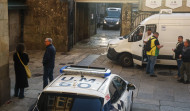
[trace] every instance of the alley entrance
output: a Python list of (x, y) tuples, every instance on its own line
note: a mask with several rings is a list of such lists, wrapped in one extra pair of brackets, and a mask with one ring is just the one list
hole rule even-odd
[(80, 41), (84, 41), (81, 43), (85, 43), (93, 46), (97, 45), (97, 43), (102, 46), (107, 46), (109, 40), (112, 39), (116, 38), (120, 36), (121, 20), (121, 14), (122, 4), (95, 3), (76, 3), (76, 26), (76, 42)]
[[(117, 1), (109, 0), (111, 1), (105, 0), (107, 1), (101, 0), (103, 1), (97, 0), (99, 1), (95, 0), (90, 1), (86, 0), (75, 0), (75, 14), (74, 37), (73, 42), (74, 44), (80, 41), (88, 39), (100, 39), (99, 43), (100, 42), (102, 42), (105, 46), (105, 39), (109, 41), (109, 39), (116, 38), (120, 36), (123, 36), (129, 33), (131, 29), (131, 12), (133, 9), (133, 3), (138, 4), (138, 0), (125, 0)], [(102, 38), (97, 38), (100, 37)]]

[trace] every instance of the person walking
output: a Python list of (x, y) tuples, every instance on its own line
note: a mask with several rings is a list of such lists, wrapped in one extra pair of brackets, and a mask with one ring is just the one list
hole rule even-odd
[(154, 67), (156, 63), (157, 57), (159, 54), (159, 49), (163, 47), (163, 45), (160, 45), (159, 40), (158, 42), (159, 33), (157, 32), (156, 31), (150, 39), (151, 39), (151, 46), (150, 44), (151, 50), (149, 51), (147, 51), (148, 61), (146, 68), (146, 73), (151, 75), (149, 76), (152, 77), (157, 77), (157, 75), (155, 75), (154, 71)]
[[(182, 82), (185, 84), (190, 84), (190, 40), (189, 39), (186, 39), (185, 43), (184, 41), (184, 47), (182, 51), (182, 54), (178, 57), (182, 59), (182, 64), (180, 70), (181, 78), (177, 81)], [(184, 76), (185, 72), (187, 76), (187, 80), (185, 80)]]
[(177, 62), (178, 70), (178, 77), (179, 79), (181, 75), (180, 74), (180, 69), (182, 62), (183, 61), (179, 58), (179, 54), (180, 56), (182, 54), (182, 50), (184, 46), (183, 40), (183, 36), (179, 36), (178, 39), (178, 43), (176, 44), (176, 48), (171, 50), (175, 53), (175, 58)]
[(53, 71), (55, 62), (55, 58), (56, 50), (52, 43), (52, 39), (50, 38), (46, 38), (45, 41), (46, 50), (43, 57), (43, 62), (42, 60), (44, 70), (43, 79), (43, 88), (45, 88), (48, 84), (48, 77), (50, 82), (53, 80)]
[[(15, 72), (15, 76), (16, 80), (15, 84), (14, 95), (15, 97), (19, 97), (20, 99), (24, 98), (24, 88), (28, 87), (29, 86), (28, 84), (28, 80), (26, 72), (24, 67), (22, 63), (21, 64), (21, 59), (22, 61), (26, 66), (29, 62), (29, 59), (28, 54), (24, 53), (25, 48), (23, 44), (18, 44), (16, 47), (16, 51), (13, 55), (14, 66)], [(20, 60), (19, 58), (20, 55)]]

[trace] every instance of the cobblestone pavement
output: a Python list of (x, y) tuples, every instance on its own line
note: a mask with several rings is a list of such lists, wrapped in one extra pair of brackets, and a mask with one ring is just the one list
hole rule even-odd
[[(134, 94), (134, 100), (133, 111), (190, 111), (190, 85), (186, 85), (176, 82), (176, 78), (173, 77), (177, 72), (176, 68), (174, 67), (161, 66), (157, 66), (155, 71), (158, 76), (157, 78), (152, 78), (145, 74), (145, 67), (140, 67), (136, 66), (132, 67), (127, 67), (129, 68), (122, 67), (117, 63), (110, 61), (106, 56), (107, 46), (108, 40), (113, 39), (119, 35), (119, 31), (114, 31), (110, 30), (106, 31), (98, 30), (99, 34), (81, 42), (75, 45), (75, 46), (71, 51), (67, 53), (57, 52), (56, 57), (56, 62), (54, 72), (54, 77), (59, 76), (59, 70), (62, 66), (67, 65), (77, 64), (84, 59), (90, 55), (99, 55), (97, 59), (94, 60), (90, 66), (94, 66), (110, 68), (112, 72), (118, 74), (126, 80), (135, 84), (137, 88)], [(14, 86), (15, 80), (13, 64), (12, 58), (12, 54), (10, 54), (10, 67), (11, 89), (11, 96), (13, 97), (2, 106), (0, 107), (0, 111), (27, 111), (30, 107), (36, 100), (39, 94), (42, 90), (42, 82), (43, 68), (41, 63), (44, 51), (27, 51), (29, 55), (30, 59), (29, 66), (32, 72), (32, 78), (29, 79), (29, 87), (25, 89), (25, 99), (19, 99), (13, 96)]]

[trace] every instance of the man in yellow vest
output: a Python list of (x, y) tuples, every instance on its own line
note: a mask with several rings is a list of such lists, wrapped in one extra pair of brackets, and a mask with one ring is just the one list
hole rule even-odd
[(147, 51), (148, 61), (146, 69), (146, 73), (151, 75), (149, 76), (152, 77), (156, 77), (158, 76), (154, 74), (154, 67), (156, 63), (157, 57), (159, 54), (159, 49), (163, 47), (163, 45), (160, 45), (159, 41), (158, 40), (159, 33), (157, 32), (155, 32), (153, 36), (150, 38), (151, 42), (150, 46), (151, 48), (151, 50), (149, 51)]

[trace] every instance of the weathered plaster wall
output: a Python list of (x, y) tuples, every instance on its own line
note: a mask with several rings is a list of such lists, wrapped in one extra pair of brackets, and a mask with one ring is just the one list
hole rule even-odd
[(9, 40), (9, 51), (14, 51), (17, 44), (18, 43), (21, 41), (20, 32), (21, 34), (20, 19), (20, 15), (19, 10), (10, 10), (8, 11), (9, 15), (8, 13), (9, 19), (9, 33), (10, 31), (9, 36), (10, 39)]
[(8, 7), (7, 0), (0, 0), (0, 105), (1, 105), (7, 100), (10, 98), (10, 86), (9, 69), (9, 43), (8, 26)]
[(60, 0), (27, 0), (27, 4), (29, 8), (27, 11), (25, 15), (24, 32), (24, 42), (28, 50), (29, 49), (34, 50), (38, 50), (45, 49), (44, 44), (44, 40), (46, 37), (50, 37), (53, 39), (53, 43), (55, 46), (57, 51), (67, 51), (68, 43), (68, 3), (63, 2)]

